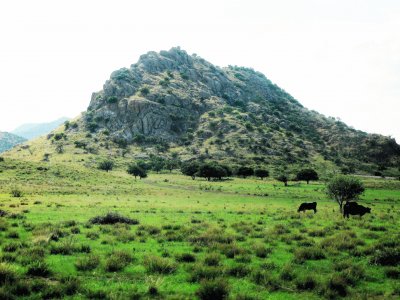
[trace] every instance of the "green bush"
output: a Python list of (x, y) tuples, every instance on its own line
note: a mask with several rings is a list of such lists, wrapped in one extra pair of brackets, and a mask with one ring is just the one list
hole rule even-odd
[(258, 285), (268, 288), (271, 291), (275, 291), (280, 289), (280, 281), (272, 275), (271, 274), (268, 270), (263, 270), (259, 269), (261, 270), (257, 270), (251, 274), (251, 280)]
[(12, 284), (16, 281), (17, 277), (17, 273), (16, 272), (9, 264), (5, 263), (1, 262), (3, 263), (0, 263), (0, 286), (11, 284)]
[(196, 293), (200, 300), (220, 300), (227, 299), (229, 295), (229, 288), (227, 282), (221, 279), (217, 279), (215, 280), (207, 281), (203, 281), (200, 286), (200, 287)]
[(337, 296), (343, 297), (347, 296), (348, 292), (348, 286), (345, 279), (341, 276), (337, 274), (334, 274), (327, 282), (324, 290), (325, 292), (325, 296), (328, 298), (335, 299), (339, 297)]
[(371, 259), (371, 263), (384, 266), (396, 266), (400, 264), (400, 247), (396, 247), (398, 248), (393, 248), (377, 249)]
[(385, 270), (385, 275), (387, 278), (394, 279), (400, 279), (400, 268), (396, 267), (387, 267)]
[(114, 162), (111, 160), (105, 160), (101, 162), (98, 165), (98, 169), (100, 170), (107, 171), (107, 172), (112, 170), (114, 166)]
[(271, 249), (266, 247), (262, 244), (255, 244), (253, 247), (255, 255), (260, 258), (266, 258), (272, 251)]
[(110, 212), (103, 216), (97, 216), (93, 218), (92, 218), (88, 221), (93, 224), (103, 224), (101, 225), (110, 224), (123, 223), (133, 225), (139, 224), (138, 220), (125, 217), (116, 212)]
[(23, 194), (22, 190), (18, 189), (20, 188), (15, 187), (13, 188), (12, 188), (11, 192), (11, 196), (14, 197), (19, 198), (23, 196)]
[(141, 95), (143, 96), (147, 96), (150, 92), (149, 88), (147, 87), (142, 87), (140, 90)]
[(28, 267), (27, 271), (27, 275), (32, 276), (48, 277), (51, 273), (51, 271), (49, 267), (46, 262), (39, 260), (31, 263)]
[(230, 266), (226, 271), (228, 275), (239, 278), (243, 278), (247, 276), (251, 271), (251, 270), (247, 265), (243, 264), (235, 264), (237, 265)]
[(295, 281), (296, 288), (299, 290), (314, 290), (317, 286), (317, 282), (313, 276), (311, 275), (307, 275), (297, 278)]
[(131, 263), (133, 259), (131, 255), (128, 252), (124, 251), (114, 251), (108, 258), (106, 261), (105, 267), (106, 271), (111, 272), (115, 272), (123, 270), (125, 267)]
[(77, 293), (80, 289), (80, 282), (78, 278), (77, 277), (69, 276), (61, 279), (61, 287), (63, 291), (63, 293), (69, 296), (71, 296)]
[(177, 268), (177, 266), (174, 262), (169, 259), (160, 257), (153, 255), (149, 255), (144, 258), (144, 265), (147, 271), (150, 273), (170, 274), (175, 272)]
[(215, 266), (207, 266), (200, 264), (196, 264), (192, 269), (189, 280), (191, 282), (200, 282), (203, 280), (209, 280), (214, 279), (222, 275), (224, 271), (222, 268)]
[(180, 254), (176, 256), (176, 260), (179, 262), (184, 262), (188, 263), (195, 262), (196, 260), (196, 256), (190, 253), (183, 253), (181, 254)]
[(204, 263), (208, 266), (217, 266), (219, 265), (221, 261), (221, 257), (219, 253), (208, 253), (204, 259)]
[(321, 248), (314, 247), (309, 247), (305, 248), (300, 248), (296, 249), (294, 253), (296, 263), (302, 263), (308, 260), (317, 260), (324, 259), (325, 255)]
[(75, 266), (78, 271), (90, 271), (96, 269), (100, 263), (100, 259), (99, 256), (92, 254), (91, 255), (85, 256), (77, 259), (75, 263)]
[(112, 104), (114, 104), (118, 102), (118, 97), (114, 96), (111, 96), (107, 98), (107, 103)]

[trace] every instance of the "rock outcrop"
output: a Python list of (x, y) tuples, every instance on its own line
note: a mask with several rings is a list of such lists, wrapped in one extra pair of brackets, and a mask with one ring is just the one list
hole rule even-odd
[(93, 93), (89, 107), (83, 118), (85, 126), (94, 133), (106, 132), (112, 139), (123, 140), (129, 144), (139, 140), (151, 143), (163, 142), (178, 146), (187, 146), (180, 152), (187, 157), (205, 152), (206, 156), (215, 159), (231, 158), (238, 161), (243, 157), (251, 157), (254, 162), (270, 163), (274, 162), (307, 164), (319, 157), (341, 166), (362, 164), (370, 170), (375, 169), (377, 165), (386, 166), (393, 166), (399, 161), (400, 147), (393, 139), (377, 135), (371, 135), (349, 127), (341, 121), (307, 110), (299, 102), (260, 73), (248, 68), (233, 66), (221, 68), (213, 65), (197, 55), (191, 55), (177, 47), (168, 51), (152, 52), (142, 55), (137, 63), (113, 72), (101, 91)]

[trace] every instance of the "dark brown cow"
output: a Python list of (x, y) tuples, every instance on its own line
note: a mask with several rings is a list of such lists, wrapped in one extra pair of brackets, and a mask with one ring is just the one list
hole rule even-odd
[(303, 212), (307, 210), (314, 210), (314, 214), (315, 213), (317, 212), (316, 205), (317, 207), (317, 202), (314, 202), (310, 203), (302, 203), (298, 209), (298, 212), (303, 211)]
[(360, 205), (355, 202), (346, 202), (343, 209), (343, 217), (345, 217), (349, 218), (349, 215), (359, 215), (361, 218), (364, 214), (368, 213), (371, 213), (371, 208)]

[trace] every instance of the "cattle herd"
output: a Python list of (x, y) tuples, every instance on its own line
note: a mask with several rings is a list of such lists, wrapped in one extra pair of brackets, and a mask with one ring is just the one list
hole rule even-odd
[[(368, 213), (371, 213), (371, 208), (360, 205), (355, 202), (346, 202), (343, 208), (343, 217), (345, 217), (349, 218), (349, 215), (359, 215), (361, 218), (364, 214)], [(307, 210), (314, 210), (314, 213), (318, 212), (317, 211), (316, 206), (317, 208), (317, 202), (314, 202), (310, 203), (301, 203), (301, 204), (298, 209), (298, 212), (304, 212)]]

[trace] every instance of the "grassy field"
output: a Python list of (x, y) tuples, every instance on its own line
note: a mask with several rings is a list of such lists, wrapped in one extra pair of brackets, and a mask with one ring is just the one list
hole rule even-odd
[[(292, 183), (287, 187), (273, 180), (235, 179), (212, 183), (201, 179), (193, 180), (178, 174), (150, 174), (148, 178), (136, 181), (122, 170), (104, 172), (76, 165), (70, 167), (56, 164), (44, 168), (42, 163), (18, 162), (7, 158), (0, 166), (0, 209), (7, 215), (0, 217), (0, 299), (14, 298), (37, 299), (45, 298), (96, 299), (224, 299), (312, 299), (350, 297), (356, 299), (398, 299), (400, 295), (400, 232), (400, 181), (365, 179), (366, 191), (360, 201), (373, 209), (371, 214), (346, 220), (340, 215), (337, 204), (325, 196), (323, 183)], [(127, 223), (97, 224), (93, 218), (111, 213)], [(318, 201), (318, 212), (296, 213), (300, 203)], [(11, 190), (23, 192), (21, 197), (13, 197)]]

